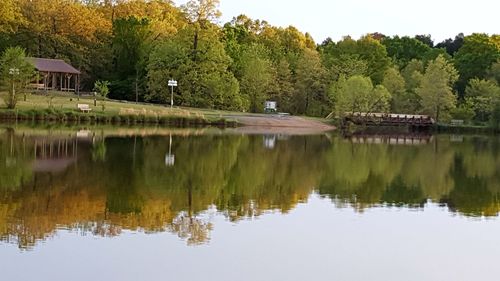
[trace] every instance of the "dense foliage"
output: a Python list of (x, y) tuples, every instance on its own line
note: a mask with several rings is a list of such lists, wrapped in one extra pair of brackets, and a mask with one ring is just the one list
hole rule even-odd
[[(443, 120), (468, 116), (466, 121), (489, 122), (495, 115), (493, 105), (499, 103), (498, 86), (500, 75), (500, 36), (483, 34), (459, 35), (435, 45), (430, 35), (388, 37), (380, 33), (368, 34), (357, 40), (347, 36), (338, 42), (328, 39), (317, 45), (308, 33), (303, 33), (292, 26), (284, 28), (273, 26), (265, 21), (251, 19), (243, 15), (219, 26), (218, 0), (192, 0), (178, 8), (169, 0), (78, 1), (74, 0), (0, 0), (0, 52), (15, 46), (24, 48), (29, 56), (64, 59), (82, 71), (82, 90), (91, 90), (96, 80), (110, 81), (110, 98), (165, 103), (169, 98), (168, 79), (175, 79), (179, 81), (175, 99), (181, 105), (258, 112), (263, 111), (263, 100), (277, 100), (280, 111), (306, 115), (325, 116), (344, 107), (335, 103), (337, 98), (355, 92), (361, 81), (374, 89), (357, 95), (367, 95), (367, 99), (378, 99), (370, 95), (383, 95), (389, 104), (375, 109), (403, 113), (430, 113)], [(434, 84), (436, 77), (449, 78), (438, 86)], [(372, 109), (354, 103), (350, 109)], [(484, 105), (483, 95), (488, 95), (489, 106)], [(477, 85), (477, 79), (489, 84), (483, 87)], [(445, 96), (446, 106), (439, 105)], [(477, 93), (478, 89), (489, 92)], [(355, 101), (359, 99), (345, 96)]]

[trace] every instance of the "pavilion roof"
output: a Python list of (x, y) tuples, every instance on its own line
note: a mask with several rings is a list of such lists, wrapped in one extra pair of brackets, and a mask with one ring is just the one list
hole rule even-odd
[(36, 58), (29, 58), (29, 59), (34, 65), (37, 70), (43, 72), (63, 73), (76, 74), (80, 74), (81, 72), (69, 64), (64, 61), (60, 59), (56, 59)]

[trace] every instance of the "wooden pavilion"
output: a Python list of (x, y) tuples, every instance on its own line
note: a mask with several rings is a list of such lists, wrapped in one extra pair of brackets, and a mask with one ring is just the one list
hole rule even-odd
[(81, 72), (66, 62), (60, 59), (31, 58), (28, 59), (33, 63), (38, 73), (37, 74), (36, 79), (32, 85), (35, 88), (41, 90), (54, 90), (72, 92), (78, 93), (80, 84), (80, 76)]

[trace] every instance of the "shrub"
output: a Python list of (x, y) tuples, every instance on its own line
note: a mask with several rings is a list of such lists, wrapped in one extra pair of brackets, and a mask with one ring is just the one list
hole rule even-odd
[(112, 123), (120, 123), (121, 121), (121, 117), (119, 116), (113, 116), (111, 120)]

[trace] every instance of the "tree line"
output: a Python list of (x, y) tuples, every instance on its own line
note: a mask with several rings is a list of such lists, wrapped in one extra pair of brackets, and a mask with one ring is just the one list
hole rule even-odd
[[(218, 23), (220, 17), (219, 0), (192, 0), (177, 8), (171, 1), (155, 0), (103, 0), (1, 0), (0, 19), (0, 52), (15, 46), (22, 47), (29, 56), (51, 58), (62, 58), (82, 71), (82, 88), (92, 91), (95, 81), (110, 81), (110, 98), (165, 103), (169, 100), (168, 79), (177, 79), (179, 83), (175, 98), (179, 105), (256, 112), (262, 112), (264, 100), (277, 100), (280, 111), (304, 115), (325, 116), (332, 112), (338, 115), (356, 111), (371, 112), (420, 113), (429, 114), (438, 120), (460, 119), (482, 123), (491, 122), (498, 125), (500, 121), (500, 36), (484, 34), (460, 35), (436, 44), (429, 35), (405, 36), (388, 36), (378, 33), (368, 34), (357, 40), (347, 36), (337, 42), (329, 38), (318, 45), (310, 35), (290, 26), (285, 28), (273, 26), (266, 22), (241, 15), (222, 25)], [(2, 63), (4, 81), (9, 77), (5, 72), (9, 65)]]

